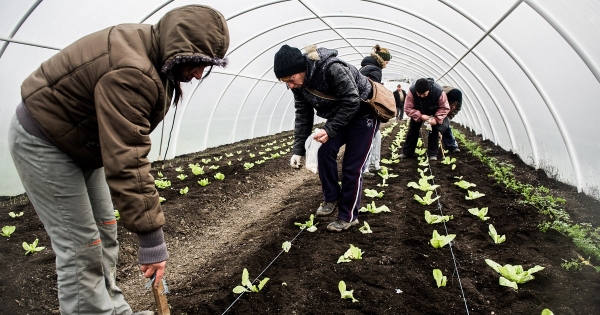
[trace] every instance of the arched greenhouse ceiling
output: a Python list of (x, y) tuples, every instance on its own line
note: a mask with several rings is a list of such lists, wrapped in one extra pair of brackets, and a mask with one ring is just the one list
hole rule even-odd
[[(292, 93), (276, 80), (272, 70), (274, 54), (283, 43), (300, 48), (310, 44), (337, 49), (341, 58), (357, 66), (375, 44), (388, 48), (394, 56), (383, 72), (384, 81), (430, 77), (442, 84), (460, 88), (464, 94), (463, 109), (454, 120), (502, 147), (517, 154), (527, 163), (595, 198), (600, 200), (600, 142), (598, 138), (600, 110), (600, 0), (539, 0), (535, 1), (495, 0), (318, 0), (199, 1), (129, 0), (0, 0), (0, 87), (2, 98), (0, 106), (0, 177), (0, 195), (15, 195), (23, 192), (8, 152), (7, 136), (9, 122), (20, 99), (20, 84), (42, 62), (75, 40), (89, 33), (120, 23), (155, 23), (170, 9), (189, 4), (205, 4), (220, 10), (228, 21), (231, 39), (229, 53), (230, 65), (225, 69), (218, 69), (199, 87), (196, 80), (184, 86), (184, 103), (167, 115), (164, 128), (160, 125), (152, 135), (154, 145), (149, 157), (156, 160), (163, 134), (162, 155), (171, 134), (168, 158), (216, 146), (293, 129), (294, 121), (294, 105)], [(387, 87), (395, 88), (396, 82), (388, 82)]]

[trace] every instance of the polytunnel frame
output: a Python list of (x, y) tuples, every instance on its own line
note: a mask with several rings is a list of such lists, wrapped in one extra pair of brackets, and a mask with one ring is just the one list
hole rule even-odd
[[(489, 37), (493, 39), (514, 61), (528, 78), (544, 102), (555, 122), (560, 134), (570, 159), (573, 169), (578, 190), (580, 193), (582, 188), (581, 169), (576, 157), (575, 159), (576, 150), (570, 142), (570, 135), (566, 129), (563, 122), (557, 114), (555, 108), (554, 104), (550, 102), (545, 92), (537, 81), (518, 58), (495, 36), (490, 33)], [(576, 40), (566, 32), (566, 30), (559, 25), (555, 18), (533, 1), (529, 0), (518, 0), (515, 5), (517, 8), (523, 1), (553, 28), (567, 43), (573, 49), (600, 83), (600, 72), (589, 56), (581, 46), (577, 44)], [(21, 44), (53, 49), (57, 48), (12, 39), (22, 24), (41, 2), (40, 0), (33, 4), (14, 29), (10, 39), (1, 38), (5, 43), (0, 51), (0, 58), (8, 44), (12, 42)], [(413, 16), (443, 31), (460, 43), (463, 44), (451, 34), (445, 31), (437, 25), (411, 12), (406, 11), (392, 5), (372, 0), (361, 0), (363, 1), (386, 6)], [(445, 1), (441, 0), (439, 1), (464, 17), (484, 31), (483, 27), (463, 11), (451, 5)], [(274, 4), (290, 1), (292, 0), (280, 0), (262, 4), (233, 15), (231, 18), (241, 15), (256, 9)], [(537, 169), (539, 166), (539, 158), (537, 154), (537, 146), (529, 134), (528, 134), (534, 157), (534, 164)], [(517, 103), (510, 97), (521, 119), (526, 121), (519, 108)], [(173, 0), (164, 3), (149, 15), (146, 19), (173, 1)], [(322, 19), (335, 16), (333, 15), (317, 15), (327, 26), (332, 27)], [(509, 91), (504, 84), (501, 84), (508, 96), (510, 95)], [(473, 53), (481, 62), (485, 64), (474, 51)], [(524, 128), (528, 131), (528, 125), (524, 123)], [(493, 71), (492, 74), (501, 82)], [(301, 0), (297, 0), (302, 4), (306, 6)], [(307, 7), (311, 12), (316, 15), (311, 9)], [(491, 72), (491, 68), (486, 65)], [(332, 30), (337, 33), (333, 27)]]

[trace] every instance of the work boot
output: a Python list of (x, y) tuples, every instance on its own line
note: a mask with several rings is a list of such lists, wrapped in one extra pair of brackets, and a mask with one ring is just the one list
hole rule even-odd
[(337, 201), (329, 202), (325, 201), (321, 203), (316, 213), (317, 216), (326, 216), (331, 214), (334, 210), (339, 200), (335, 200)]
[(142, 312), (137, 312), (131, 314), (133, 315), (154, 315), (154, 312), (152, 311), (140, 311)]
[(451, 152), (452, 153), (460, 153), (461, 152), (459, 148), (454, 148), (456, 149), (452, 149)]
[(348, 222), (338, 218), (327, 226), (327, 230), (334, 232), (341, 232), (350, 228), (350, 227), (359, 223), (359, 222), (358, 218), (351, 222)]

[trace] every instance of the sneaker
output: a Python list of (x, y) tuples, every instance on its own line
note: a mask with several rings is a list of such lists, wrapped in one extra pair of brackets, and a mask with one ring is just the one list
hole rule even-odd
[(437, 161), (437, 156), (429, 156), (429, 160), (432, 161)]
[(374, 173), (378, 172), (381, 168), (379, 167), (375, 167), (377, 166), (370, 165), (368, 168), (368, 172)]
[(154, 315), (154, 312), (152, 311), (140, 311), (142, 312), (137, 312), (131, 314), (133, 315)]
[(411, 154), (407, 154), (401, 153), (399, 156), (400, 159), (408, 158), (412, 158), (414, 156)]
[(363, 177), (367, 178), (371, 178), (375, 176), (375, 174), (371, 172), (366, 172), (362, 173)]
[(454, 148), (456, 149), (452, 149), (451, 152), (452, 153), (460, 153), (461, 152), (459, 148)]
[(326, 201), (321, 203), (316, 213), (317, 216), (326, 216), (331, 214), (334, 210), (339, 200), (337, 200), (333, 202), (328, 202)]
[(338, 218), (327, 226), (327, 230), (334, 232), (341, 232), (350, 228), (350, 227), (355, 225), (359, 223), (359, 222), (358, 218), (351, 222), (348, 222)]

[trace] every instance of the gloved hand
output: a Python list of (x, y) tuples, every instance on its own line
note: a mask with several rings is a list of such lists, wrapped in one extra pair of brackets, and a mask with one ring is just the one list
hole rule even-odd
[(302, 165), (302, 156), (298, 155), (294, 155), (291, 157), (290, 164), (292, 167), (297, 169), (301, 167)]

